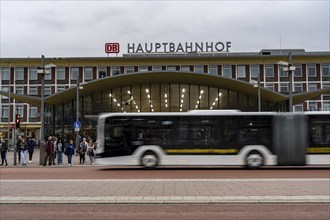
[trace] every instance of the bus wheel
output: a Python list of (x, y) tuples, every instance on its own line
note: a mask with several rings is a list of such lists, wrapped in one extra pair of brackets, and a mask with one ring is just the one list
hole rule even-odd
[(262, 166), (263, 164), (264, 159), (263, 158), (262, 154), (256, 151), (252, 151), (254, 152), (249, 153), (247, 157), (246, 158), (246, 167), (250, 169), (256, 169)]
[(141, 165), (145, 168), (150, 169), (155, 168), (158, 164), (158, 158), (156, 154), (153, 152), (149, 151), (145, 153), (144, 153), (142, 157), (141, 158)]

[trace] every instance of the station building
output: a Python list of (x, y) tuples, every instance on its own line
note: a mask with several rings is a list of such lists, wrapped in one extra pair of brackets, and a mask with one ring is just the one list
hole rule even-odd
[[(52, 67), (43, 74), (38, 74), (41, 63), (41, 58), (1, 58), (0, 101), (0, 136), (7, 137), (8, 125), (12, 126), (11, 137), (15, 126), (15, 115), (20, 113), (21, 125), (17, 132), (40, 139), (41, 115), (41, 105), (43, 100), (45, 104), (45, 135), (52, 134), (66, 136), (74, 133), (74, 122), (78, 120), (81, 124), (80, 135), (96, 136), (97, 115), (104, 112), (182, 112), (191, 110), (210, 109), (237, 109), (243, 111), (290, 111), (289, 101), (292, 100), (293, 111), (330, 111), (330, 52), (307, 52), (301, 48), (294, 50), (262, 50), (258, 52), (244, 53), (140, 53), (125, 54), (120, 57), (80, 57), (46, 58), (44, 64)], [(292, 63), (296, 69), (292, 72), (284, 71), (279, 61), (288, 62), (289, 52), (292, 56)], [(44, 88), (44, 99), (42, 99), (42, 88)], [(288, 95), (292, 87), (292, 96)], [(44, 87), (41, 83), (44, 76)]]

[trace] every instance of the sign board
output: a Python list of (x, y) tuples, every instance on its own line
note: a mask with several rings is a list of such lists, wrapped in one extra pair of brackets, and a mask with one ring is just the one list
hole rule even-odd
[(105, 52), (108, 53), (119, 53), (120, 51), (120, 47), (119, 43), (105, 43)]
[(81, 125), (82, 124), (78, 121), (75, 121), (74, 124), (74, 128), (76, 129), (80, 129)]

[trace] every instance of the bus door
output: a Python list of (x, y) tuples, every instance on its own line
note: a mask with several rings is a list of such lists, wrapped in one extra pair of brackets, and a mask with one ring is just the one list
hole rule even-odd
[(275, 116), (274, 115), (273, 126), (273, 140), (274, 152), (278, 157), (278, 165), (305, 165), (305, 161), (306, 149), (308, 145), (308, 141), (307, 122), (304, 115), (300, 114), (280, 114)]

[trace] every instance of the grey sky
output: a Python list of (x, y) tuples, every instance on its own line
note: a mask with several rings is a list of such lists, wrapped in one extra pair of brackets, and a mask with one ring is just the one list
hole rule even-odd
[(119, 42), (122, 54), (127, 52), (126, 47), (127, 43), (144, 43), (167, 42), (181, 43), (188, 42), (205, 42), (232, 41), (230, 52), (255, 52), (264, 49), (304, 49), (308, 51), (330, 51), (329, 40), (329, 13), (330, 9), (329, 0), (319, 1), (136, 1), (19, 1), (1, 0), (1, 46), (0, 57), (38, 57), (42, 54), (48, 57), (93, 56), (106, 56), (103, 45), (107, 42)]

